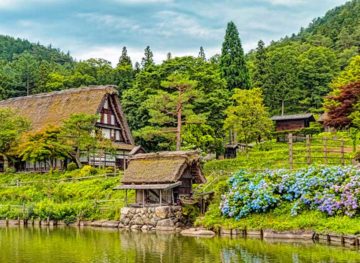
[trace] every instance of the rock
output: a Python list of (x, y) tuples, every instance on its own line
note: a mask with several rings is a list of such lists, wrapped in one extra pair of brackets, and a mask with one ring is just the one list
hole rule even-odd
[(92, 227), (101, 227), (104, 222), (107, 222), (103, 220), (98, 220), (100, 221), (93, 221), (91, 224)]
[(177, 222), (175, 225), (176, 227), (181, 228), (185, 226), (182, 222)]
[(263, 233), (263, 237), (266, 238), (285, 239), (295, 239), (312, 240), (314, 237), (314, 232), (312, 231), (280, 231), (264, 230)]
[(125, 218), (124, 222), (122, 222), (125, 226), (130, 224), (130, 219), (129, 218)]
[(140, 225), (133, 225), (129, 228), (133, 231), (136, 231), (141, 229), (142, 226)]
[(215, 232), (209, 230), (203, 229), (189, 228), (191, 229), (186, 229), (181, 231), (180, 234), (184, 236), (194, 236), (209, 237), (213, 237), (215, 236)]
[(139, 216), (135, 217), (132, 221), (132, 224), (139, 225), (143, 225), (144, 223), (143, 219)]
[(158, 226), (161, 227), (173, 227), (175, 226), (173, 221), (170, 219), (165, 219), (158, 221), (156, 225), (158, 228)]
[(118, 228), (124, 228), (125, 226), (121, 223), (119, 223)]
[(226, 235), (224, 236), (232, 235), (232, 230), (231, 229), (227, 229), (221, 228), (220, 233), (220, 235)]
[(168, 206), (163, 206), (161, 207), (156, 207), (155, 210), (155, 215), (160, 218), (163, 219), (167, 218), (169, 213), (169, 209), (170, 210)]
[(176, 227), (174, 226), (156, 226), (156, 231), (175, 231), (176, 229)]
[(150, 231), (152, 227), (148, 225), (143, 225), (141, 228), (142, 231)]
[(119, 221), (106, 221), (108, 222), (104, 222), (102, 225), (102, 227), (113, 228), (118, 228), (119, 224)]
[(123, 207), (123, 209), (122, 207), (120, 211), (121, 215), (126, 215), (130, 213), (131, 209), (132, 208), (127, 207)]

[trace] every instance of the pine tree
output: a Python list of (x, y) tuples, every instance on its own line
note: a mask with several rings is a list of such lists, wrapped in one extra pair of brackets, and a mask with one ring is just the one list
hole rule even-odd
[(134, 69), (135, 75), (141, 71), (141, 66), (139, 62), (135, 62), (134, 68), (136, 69)]
[(231, 90), (236, 89), (234, 88), (246, 89), (250, 88), (250, 80), (249, 75), (244, 56), (244, 53), (236, 26), (233, 22), (228, 22), (227, 28), (224, 41), (222, 47), (222, 52), (220, 60), (220, 66), (223, 78), (226, 80), (228, 89)]
[(148, 68), (150, 66), (154, 65), (153, 54), (153, 53), (150, 48), (150, 46), (147, 46), (144, 51), (144, 58), (143, 56), (141, 64), (144, 69)]
[(266, 76), (267, 72), (266, 67), (266, 62), (267, 56), (265, 47), (265, 43), (261, 40), (260, 40), (256, 49), (255, 61), (255, 67), (253, 79), (253, 84), (254, 86), (262, 89), (266, 80)]
[(206, 56), (203, 48), (201, 45), (200, 50), (198, 55), (198, 59), (199, 58), (205, 61), (206, 60)]
[(132, 65), (131, 59), (128, 55), (127, 52), (127, 48), (124, 46), (122, 50), (122, 53), (119, 59), (119, 61), (117, 65), (118, 66), (127, 66)]

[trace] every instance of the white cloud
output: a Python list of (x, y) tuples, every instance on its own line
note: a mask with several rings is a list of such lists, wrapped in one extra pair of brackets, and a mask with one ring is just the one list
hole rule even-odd
[(305, 3), (307, 1), (305, 0), (267, 0), (265, 1), (271, 4), (276, 5), (292, 6)]
[(21, 7), (34, 5), (35, 4), (50, 4), (61, 1), (62, 0), (0, 0), (0, 10), (9, 10)]
[(135, 4), (135, 5), (140, 4), (158, 4), (171, 3), (175, 1), (171, 0), (113, 0), (114, 2), (122, 4), (126, 4), (130, 5)]
[[(85, 60), (91, 58), (103, 58), (111, 62), (114, 67), (117, 64), (119, 56), (121, 55), (122, 46), (106, 46), (90, 47), (85, 49), (80, 47), (74, 51), (73, 49), (72, 55), (76, 58), (80, 60)], [(128, 50), (128, 54), (131, 58), (133, 63), (137, 62), (141, 62), (141, 60), (144, 54), (144, 50), (142, 49), (127, 48)], [(172, 57), (189, 56), (198, 56), (198, 50), (184, 50), (182, 51), (178, 51), (172, 52)], [(154, 59), (156, 63), (160, 63), (166, 59), (167, 52), (165, 52), (162, 50), (152, 50), (154, 55)], [(207, 49), (205, 46), (206, 57), (209, 58), (214, 55), (220, 52), (220, 48), (211, 48)]]
[(159, 11), (155, 16), (159, 22), (156, 24), (156, 28), (155, 32), (165, 37), (171, 37), (175, 36), (184, 35), (189, 36), (193, 38), (206, 39), (210, 39), (216, 37), (220, 33), (222, 35), (223, 29), (208, 27), (201, 25), (198, 20), (193, 17), (186, 14), (181, 13), (173, 11)]
[(80, 13), (76, 15), (80, 18), (83, 18), (99, 27), (104, 27), (102, 26), (118, 29), (125, 29), (131, 31), (136, 31), (140, 30), (140, 27), (135, 20), (126, 17), (120, 16), (116, 16), (107, 14), (91, 13)]

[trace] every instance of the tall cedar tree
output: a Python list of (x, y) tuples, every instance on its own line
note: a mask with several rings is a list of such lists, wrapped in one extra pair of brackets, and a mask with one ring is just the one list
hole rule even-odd
[(131, 60), (127, 53), (127, 51), (126, 47), (123, 47), (121, 57), (120, 55), (119, 61), (115, 70), (116, 70), (116, 82), (119, 90), (119, 94), (122, 94), (123, 91), (128, 89), (132, 86), (134, 79), (134, 77), (135, 73), (133, 69)]
[(206, 57), (205, 52), (203, 47), (201, 46), (199, 51), (198, 58), (200, 58), (205, 61), (206, 59)]
[(256, 49), (255, 60), (255, 69), (253, 79), (253, 83), (254, 87), (257, 87), (263, 89), (263, 87), (267, 77), (267, 72), (266, 65), (267, 55), (265, 47), (265, 43), (261, 40), (260, 40)]
[(231, 91), (236, 88), (245, 89), (249, 89), (251, 85), (249, 75), (244, 56), (244, 53), (236, 26), (233, 22), (228, 22), (227, 28), (224, 41), (222, 47), (222, 52), (220, 60), (220, 66), (222, 74), (226, 81), (228, 89)]
[(127, 48), (124, 46), (122, 50), (122, 53), (119, 59), (119, 61), (117, 65), (118, 66), (127, 66), (132, 65), (131, 59), (128, 55), (127, 52)]
[(144, 51), (144, 58), (143, 56), (141, 64), (144, 69), (148, 68), (150, 66), (154, 65), (153, 54), (153, 53), (150, 48), (150, 46), (147, 46)]

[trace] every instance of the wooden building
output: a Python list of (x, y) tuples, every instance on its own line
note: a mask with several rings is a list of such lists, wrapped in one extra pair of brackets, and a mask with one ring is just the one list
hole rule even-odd
[[(32, 131), (38, 131), (50, 125), (55, 126), (61, 126), (63, 121), (67, 119), (73, 114), (98, 114), (100, 119), (93, 125), (102, 131), (104, 137), (112, 140), (117, 151), (116, 155), (105, 154), (101, 156), (95, 152), (91, 153), (82, 153), (81, 160), (82, 164), (89, 164), (95, 166), (110, 166), (125, 167), (128, 156), (142, 151), (141, 147), (135, 145), (135, 144), (121, 106), (117, 91), (114, 86), (90, 86), (90, 87), (70, 89), (66, 90), (9, 99), (0, 102), (0, 108), (8, 108), (12, 109), (29, 120), (32, 125)], [(49, 170), (45, 162), (33, 163), (18, 162), (16, 168), (19, 170)], [(64, 161), (57, 161), (56, 167), (61, 169), (64, 165)], [(0, 170), (1, 168), (1, 159), (0, 161)]]
[(122, 181), (122, 185), (115, 188), (115, 190), (136, 190), (136, 202), (130, 206), (146, 207), (144, 206), (154, 206), (173, 205), (180, 204), (182, 199), (188, 199), (192, 197), (192, 185), (195, 183), (199, 184), (207, 182), (201, 171), (199, 156), (197, 152), (174, 151), (176, 152), (164, 152), (144, 154), (138, 154), (131, 157), (129, 161), (128, 167), (125, 171)]
[(306, 113), (304, 114), (284, 115), (274, 116), (271, 118), (275, 123), (275, 127), (276, 131), (291, 131), (298, 130), (309, 127), (310, 126), (310, 122), (314, 122), (315, 120), (314, 116), (310, 113)]

